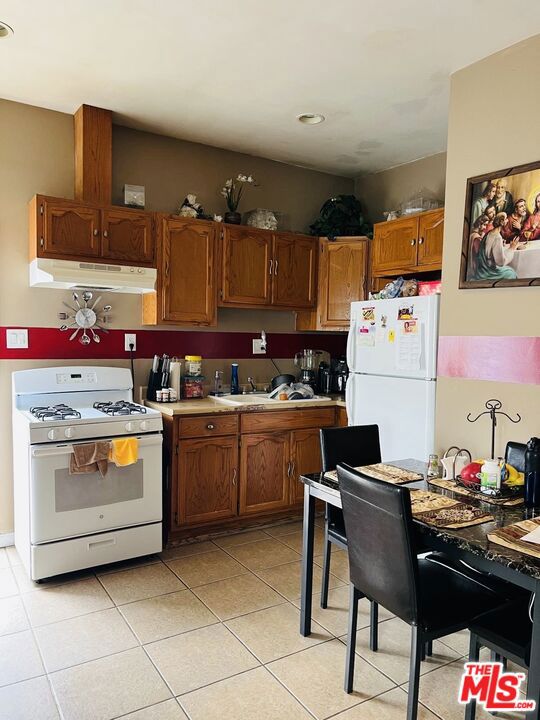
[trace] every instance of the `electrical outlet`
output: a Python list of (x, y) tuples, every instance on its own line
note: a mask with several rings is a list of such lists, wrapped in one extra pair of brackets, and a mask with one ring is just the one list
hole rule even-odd
[(266, 354), (266, 350), (263, 346), (263, 342), (261, 338), (256, 338), (258, 339), (253, 339), (252, 344), (252, 350), (253, 354)]
[[(129, 352), (132, 349), (134, 352), (136, 349), (136, 334), (131, 334), (125, 333), (124, 338), (125, 336), (125, 351)], [(130, 345), (133, 345), (133, 348), (130, 348)]]

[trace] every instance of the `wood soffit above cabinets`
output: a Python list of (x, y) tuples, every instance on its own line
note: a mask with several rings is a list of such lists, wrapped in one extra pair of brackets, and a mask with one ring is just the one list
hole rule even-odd
[(75, 177), (75, 199), (107, 205), (111, 205), (112, 177), (112, 111), (87, 105), (82, 105), (76, 112), (74, 116)]

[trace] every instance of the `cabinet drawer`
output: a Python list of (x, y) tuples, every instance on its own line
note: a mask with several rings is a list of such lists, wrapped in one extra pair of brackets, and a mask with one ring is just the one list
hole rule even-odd
[(335, 424), (335, 407), (329, 408), (317, 408), (302, 410), (291, 409), (291, 410), (243, 414), (241, 418), (241, 433), (262, 432), (269, 430), (291, 430), (309, 428), (314, 428), (332, 426)]
[(203, 437), (238, 434), (238, 415), (209, 415), (202, 417), (188, 417), (179, 419), (179, 438), (198, 437)]

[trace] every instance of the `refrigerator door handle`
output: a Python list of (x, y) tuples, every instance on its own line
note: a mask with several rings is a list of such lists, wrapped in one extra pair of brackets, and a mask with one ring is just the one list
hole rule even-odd
[(350, 372), (352, 372), (354, 368), (354, 360), (353, 356), (355, 336), (356, 327), (356, 323), (355, 319), (351, 318), (350, 326), (349, 331), (347, 338), (346, 357), (348, 367)]
[(356, 374), (350, 373), (345, 389), (345, 401), (348, 423), (348, 425), (354, 425), (353, 414), (354, 403), (353, 396), (353, 388), (356, 378)]

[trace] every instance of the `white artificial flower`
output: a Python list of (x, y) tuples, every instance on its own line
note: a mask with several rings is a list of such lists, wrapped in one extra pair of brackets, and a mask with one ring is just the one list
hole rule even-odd
[(197, 205), (196, 204), (196, 195), (194, 194), (188, 194), (186, 198), (188, 203), (193, 206)]
[(254, 181), (254, 179), (250, 174), (247, 178), (247, 182), (249, 183), (253, 183)]
[(225, 188), (231, 188), (233, 184), (233, 182), (232, 178), (229, 178), (225, 183)]
[(247, 180), (247, 179), (246, 175), (240, 174), (237, 176), (237, 180), (241, 182), (246, 182)]

